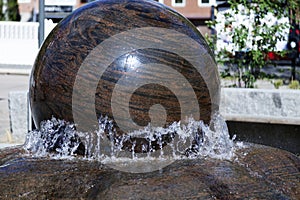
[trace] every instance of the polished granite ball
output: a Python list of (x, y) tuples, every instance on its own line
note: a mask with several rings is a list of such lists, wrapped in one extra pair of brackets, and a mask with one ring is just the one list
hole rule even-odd
[(90, 131), (98, 128), (98, 120), (111, 125), (104, 129), (118, 136), (141, 129), (150, 124), (156, 127), (167, 127), (174, 122), (182, 121), (191, 118), (209, 123), (213, 113), (218, 111), (220, 91), (217, 67), (212, 53), (203, 37), (194, 25), (184, 17), (175, 11), (157, 2), (150, 0), (100, 0), (88, 4), (76, 10), (60, 22), (49, 35), (41, 47), (33, 68), (30, 81), (30, 102), (33, 120), (39, 129), (41, 121), (50, 119), (53, 117), (75, 123), (79, 131)]

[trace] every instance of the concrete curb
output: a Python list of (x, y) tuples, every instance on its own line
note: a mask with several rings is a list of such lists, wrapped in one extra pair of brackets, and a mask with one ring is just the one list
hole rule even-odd
[(31, 73), (31, 69), (16, 69), (4, 68), (0, 68), (0, 74), (6, 74), (21, 75), (30, 75)]
[(32, 66), (33, 65), (26, 65), (10, 64), (6, 64), (0, 63), (0, 74), (5, 74), (22, 75), (29, 75), (31, 74)]
[(0, 143), (0, 149), (2, 149), (10, 147), (14, 147), (19, 146), (24, 144), (20, 143)]

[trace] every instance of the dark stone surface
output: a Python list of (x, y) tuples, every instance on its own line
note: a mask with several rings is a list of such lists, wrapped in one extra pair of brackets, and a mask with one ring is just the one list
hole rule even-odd
[(277, 124), (267, 123), (242, 122), (237, 121), (226, 121), (231, 136), (236, 135), (236, 140), (271, 146), (277, 148), (283, 149), (298, 155), (300, 155), (300, 126), (298, 125)]
[[(73, 14), (62, 20), (50, 34), (44, 43), (35, 62), (30, 81), (30, 101), (33, 119), (38, 129), (41, 121), (49, 119), (53, 116), (70, 122), (74, 121), (74, 111), (82, 119), (79, 125), (92, 127), (96, 125), (89, 116), (96, 112), (97, 117), (104, 115), (114, 120), (112, 108), (112, 94), (118, 81), (125, 76), (127, 81), (124, 87), (132, 87), (138, 82), (142, 80), (150, 84), (145, 84), (138, 88), (131, 94), (129, 111), (131, 119), (140, 126), (145, 126), (150, 122), (149, 113), (150, 107), (156, 104), (160, 104), (165, 108), (167, 116), (165, 126), (181, 119), (180, 100), (169, 88), (152, 81), (155, 77), (151, 74), (149, 75), (145, 65), (152, 64), (168, 66), (184, 77), (193, 89), (193, 94), (189, 93), (184, 86), (175, 90), (183, 97), (196, 96), (201, 116), (197, 116), (206, 122), (210, 122), (211, 112), (218, 110), (219, 98), (219, 83), (217, 69), (212, 54), (200, 33), (189, 21), (174, 11), (154, 1), (148, 0), (103, 0), (94, 2), (76, 10)], [(97, 63), (112, 55), (105, 55), (105, 51), (94, 55), (95, 59), (87, 59), (90, 54), (100, 44), (113, 36), (138, 28), (154, 28), (152, 27), (176, 31), (189, 37), (194, 41), (194, 45), (186, 46), (178, 46), (178, 38), (171, 34), (155, 40), (150, 35), (132, 36), (135, 40), (128, 41), (124, 38), (111, 47), (112, 51), (123, 46), (130, 46), (128, 42), (137, 43), (141, 41), (146, 44), (165, 42), (166, 38), (169, 51), (163, 49), (149, 48), (134, 49), (114, 59), (110, 66), (102, 66)], [(80, 82), (97, 82), (96, 92), (92, 88), (79, 88), (81, 92), (91, 92), (94, 99), (95, 111), (88, 106), (90, 100), (82, 101), (75, 105), (76, 110), (72, 109), (72, 98), (74, 86), (76, 79)], [(186, 52), (197, 53), (198, 61), (203, 64), (198, 68), (176, 52)], [(176, 82), (176, 77), (163, 68), (154, 69), (156, 79), (167, 79)], [(77, 74), (82, 64), (95, 66), (94, 70), (81, 74)], [(140, 64), (131, 69), (128, 62), (129, 57), (138, 60)], [(104, 70), (102, 76), (98, 78), (97, 70)], [(115, 123), (119, 135), (124, 134)], [(119, 120), (128, 120), (121, 116)], [(189, 112), (194, 112), (192, 105)]]
[(0, 199), (115, 199), (236, 199), (291, 199), (296, 200), (300, 198), (300, 158), (289, 152), (265, 146), (251, 145), (247, 148), (239, 150), (235, 161), (219, 160), (209, 158), (188, 160), (180, 160), (160, 170), (149, 173), (134, 174), (122, 172), (111, 169), (106, 166), (94, 161), (81, 160), (76, 158), (72, 160), (64, 160), (38, 159), (24, 153), (21, 147), (9, 149), (0, 150)]

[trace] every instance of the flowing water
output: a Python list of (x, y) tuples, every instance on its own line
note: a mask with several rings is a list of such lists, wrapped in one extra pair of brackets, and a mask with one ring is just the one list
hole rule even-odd
[[(116, 136), (113, 124), (107, 117), (99, 117), (99, 127), (97, 131), (88, 133), (76, 132), (75, 125), (55, 118), (42, 122), (40, 130), (34, 130), (28, 134), (24, 147), (29, 152), (36, 157), (48, 157), (60, 159), (72, 159), (76, 157), (82, 159), (95, 160), (119, 170), (137, 173), (138, 172), (148, 172), (163, 168), (176, 160), (185, 159), (192, 159), (202, 157), (230, 160), (234, 158), (235, 149), (243, 146), (243, 144), (234, 142), (235, 137), (230, 138), (225, 120), (220, 114), (215, 114), (212, 119), (210, 125), (206, 125), (201, 121), (196, 121), (190, 118), (183, 122), (175, 122), (166, 128), (160, 127), (152, 127), (150, 124), (142, 129), (127, 134), (122, 136)], [(129, 148), (124, 145), (133, 138), (144, 138), (148, 145), (143, 144), (141, 152), (135, 152), (135, 140)], [(163, 140), (168, 137), (169, 137), (167, 145)], [(159, 149), (150, 144), (155, 142)]]

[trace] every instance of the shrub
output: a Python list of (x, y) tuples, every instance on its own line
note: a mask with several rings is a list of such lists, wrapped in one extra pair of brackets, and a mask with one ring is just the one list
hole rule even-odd
[(295, 80), (292, 80), (289, 85), (289, 88), (292, 89), (300, 89), (300, 86), (299, 81)]
[[(291, 17), (289, 15), (289, 11), (298, 9), (300, 5), (300, 1), (298, 0), (273, 1), (257, 0), (229, 0), (230, 10), (226, 11), (222, 19), (218, 19), (214, 21), (208, 21), (207, 24), (210, 28), (217, 28), (219, 32), (217, 35), (212, 35), (208, 41), (215, 51), (216, 59), (219, 64), (224, 64), (236, 74), (232, 75), (237, 78), (237, 86), (242, 87), (253, 88), (257, 78), (263, 78), (259, 70), (267, 64), (267, 53), (275, 51), (277, 42), (283, 40), (288, 32), (290, 24), (285, 22), (274, 21), (273, 19), (279, 19)], [(216, 46), (216, 41), (226, 41), (227, 45), (220, 45)]]
[(278, 88), (283, 85), (283, 80), (279, 79), (280, 80), (275, 80), (273, 83), (273, 84), (276, 89), (280, 89)]

